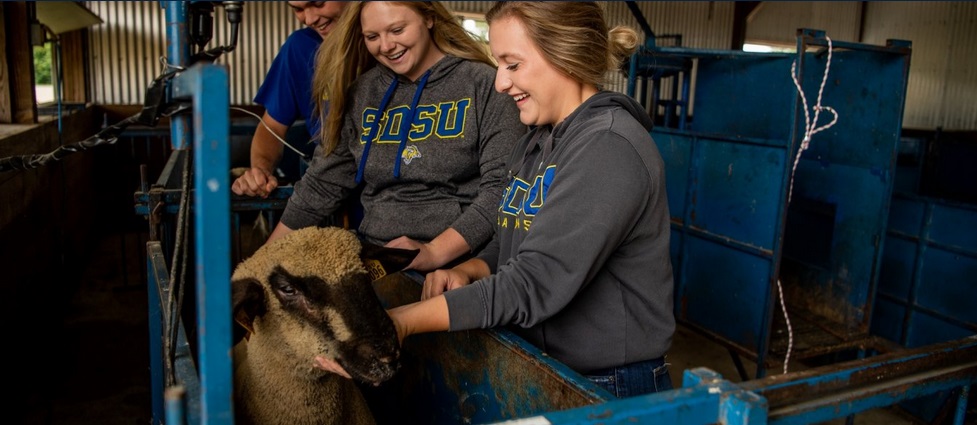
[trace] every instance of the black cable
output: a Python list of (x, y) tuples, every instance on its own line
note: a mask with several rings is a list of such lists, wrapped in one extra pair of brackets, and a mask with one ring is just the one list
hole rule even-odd
[[(50, 153), (13, 156), (0, 159), (0, 172), (33, 169), (45, 166), (52, 162), (61, 160), (71, 154), (87, 150), (97, 146), (115, 144), (118, 140), (119, 136), (129, 126), (139, 122), (141, 113), (129, 117), (113, 125), (107, 127), (96, 134), (79, 142), (61, 146)], [(162, 115), (166, 117), (178, 114), (191, 108), (190, 104), (179, 104), (172, 107), (170, 111)]]
[(134, 115), (104, 129), (95, 135), (76, 143), (61, 146), (52, 152), (45, 154), (24, 155), (0, 158), (0, 172), (15, 170), (22, 170), (38, 168), (44, 166), (53, 161), (59, 161), (70, 154), (86, 150), (100, 145), (116, 143), (120, 134), (130, 125), (138, 120), (138, 115)]
[(186, 275), (187, 253), (189, 251), (187, 223), (189, 219), (190, 202), (189, 198), (191, 181), (191, 152), (185, 152), (182, 175), (180, 204), (177, 216), (175, 243), (172, 259), (168, 296), (166, 307), (168, 314), (166, 333), (164, 340), (165, 354), (169, 372), (166, 378), (168, 386), (176, 384), (175, 379), (175, 360), (179, 327), (181, 322), (183, 298)]

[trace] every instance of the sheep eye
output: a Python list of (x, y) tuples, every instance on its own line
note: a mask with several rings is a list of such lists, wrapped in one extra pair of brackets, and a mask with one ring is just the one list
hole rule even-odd
[(279, 291), (283, 294), (288, 296), (292, 296), (297, 295), (298, 291), (292, 286), (288, 284), (285, 284), (279, 287)]
[(286, 297), (295, 297), (300, 295), (300, 291), (292, 283), (289, 277), (275, 272), (271, 277), (271, 285), (279, 295)]

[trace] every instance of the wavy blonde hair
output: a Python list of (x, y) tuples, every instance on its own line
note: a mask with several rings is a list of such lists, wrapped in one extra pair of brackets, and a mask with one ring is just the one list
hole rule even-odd
[(597, 2), (504, 1), (496, 3), (486, 14), (486, 20), (490, 25), (494, 21), (510, 18), (519, 20), (533, 43), (545, 59), (561, 73), (578, 82), (600, 87), (605, 84), (607, 70), (618, 70), (623, 60), (638, 48), (638, 36), (634, 29), (624, 26), (618, 26), (608, 30), (603, 10)]
[[(359, 76), (376, 66), (377, 62), (365, 46), (360, 19), (365, 2), (351, 2), (346, 7), (332, 34), (327, 37), (318, 50), (312, 88), (315, 110), (322, 124), (318, 136), (326, 154), (333, 151), (339, 142), (342, 120), (348, 104), (348, 89)], [(496, 66), (485, 47), (463, 28), (455, 16), (439, 2), (404, 1), (400, 2), (388, 2), (408, 7), (424, 18), (432, 20), (431, 39), (440, 51), (448, 55)], [(323, 100), (329, 100), (329, 109), (324, 108)]]

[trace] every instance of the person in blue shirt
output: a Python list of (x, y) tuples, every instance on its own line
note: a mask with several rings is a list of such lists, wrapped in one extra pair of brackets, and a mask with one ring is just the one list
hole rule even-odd
[[(252, 140), (250, 150), (250, 168), (232, 183), (232, 192), (239, 195), (266, 197), (279, 185), (275, 170), (286, 154), (284, 146), (278, 139), (284, 139), (290, 125), (299, 120), (305, 120), (309, 136), (307, 143), (291, 144), (310, 159), (316, 145), (311, 140), (319, 128), (318, 120), (313, 111), (311, 84), (313, 76), (316, 53), (322, 41), (335, 26), (347, 2), (327, 1), (289, 1), (288, 4), (299, 21), (305, 24), (306, 28), (295, 31), (287, 39), (276, 56), (254, 100), (265, 108), (265, 112)], [(292, 167), (290, 179), (297, 180), (300, 176), (297, 167)], [(288, 156), (299, 156), (289, 150)]]

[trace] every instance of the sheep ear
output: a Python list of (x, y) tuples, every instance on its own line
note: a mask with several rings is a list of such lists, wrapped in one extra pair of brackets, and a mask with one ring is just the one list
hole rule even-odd
[(264, 291), (259, 282), (251, 278), (232, 281), (232, 309), (234, 320), (239, 324), (246, 329), (248, 333), (246, 337), (254, 333), (253, 322), (255, 318), (265, 313)]
[(365, 242), (363, 242), (360, 256), (364, 264), (371, 276), (372, 280), (377, 280), (389, 274), (395, 273), (402, 270), (410, 264), (420, 251), (392, 248), (388, 248)]

